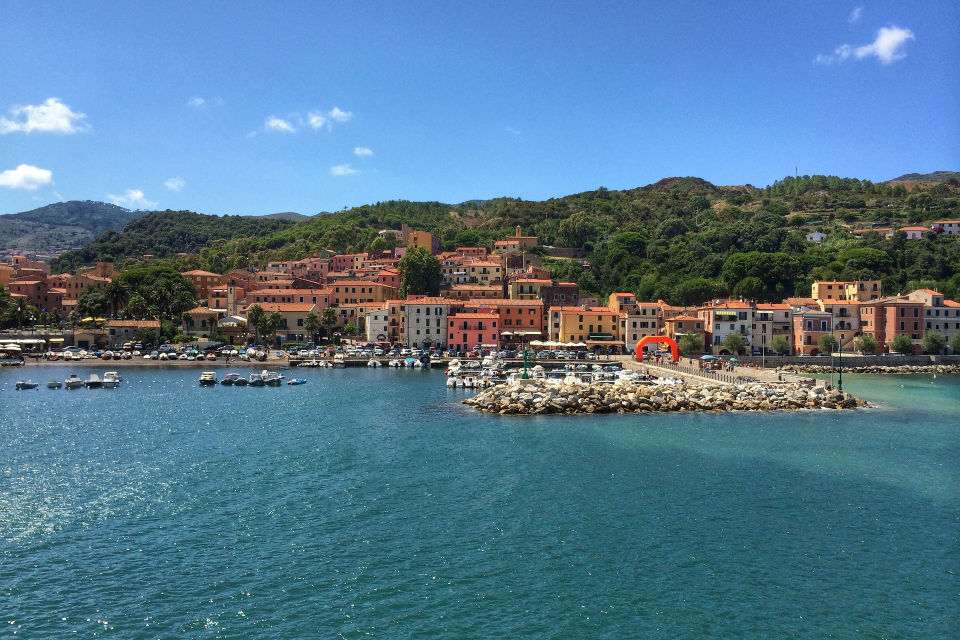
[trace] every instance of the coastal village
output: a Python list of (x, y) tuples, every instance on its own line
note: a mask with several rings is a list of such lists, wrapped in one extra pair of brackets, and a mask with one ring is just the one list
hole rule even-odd
[[(182, 314), (180, 333), (192, 341), (244, 345), (256, 337), (269, 339), (277, 346), (312, 343), (318, 332), (309, 329), (321, 320), (323, 333), (366, 343), (463, 353), (526, 348), (563, 348), (600, 354), (632, 354), (645, 338), (667, 337), (686, 344), (685, 351), (716, 356), (775, 354), (820, 356), (825, 336), (832, 336), (839, 351), (854, 352), (858, 336), (872, 336), (876, 354), (892, 352), (899, 335), (909, 338), (909, 351), (920, 354), (925, 334), (940, 333), (946, 346), (960, 330), (960, 304), (931, 289), (885, 293), (879, 280), (815, 281), (808, 297), (788, 297), (774, 304), (741, 299), (714, 299), (697, 306), (673, 306), (662, 300), (637, 300), (634, 294), (616, 291), (603, 301), (582, 293), (576, 283), (553, 280), (535, 251), (539, 239), (517, 227), (512, 235), (495, 242), (492, 250), (472, 245), (441, 253), (439, 241), (428, 232), (404, 226), (380, 231), (381, 237), (394, 236), (400, 246), (387, 250), (271, 262), (261, 269), (240, 269), (221, 274), (196, 269), (181, 274), (193, 284), (198, 305)], [(58, 323), (66, 323), (84, 292), (105, 289), (118, 274), (113, 263), (102, 262), (74, 273), (51, 273), (48, 262), (14, 254), (10, 263), (0, 263), (0, 281), (14, 300), (20, 297)], [(136, 340), (152, 333), (159, 342), (160, 321), (150, 317), (90, 317), (71, 324), (68, 330), (35, 332), (30, 336), (51, 350), (73, 345), (91, 349)], [(438, 296), (400, 295), (402, 277), (397, 265), (407, 251), (421, 246), (441, 261), (442, 275)], [(272, 336), (258, 336), (247, 317), (254, 308), (280, 316)], [(906, 229), (909, 239), (921, 239), (925, 233), (960, 234), (960, 220), (941, 220), (926, 228)]]

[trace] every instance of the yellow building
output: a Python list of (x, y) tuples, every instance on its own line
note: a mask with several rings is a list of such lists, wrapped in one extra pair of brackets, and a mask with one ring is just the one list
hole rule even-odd
[(619, 350), (623, 348), (623, 342), (619, 336), (619, 314), (607, 307), (593, 307), (587, 308), (568, 306), (553, 306), (549, 312), (549, 334), (553, 340), (572, 343), (585, 343), (588, 348), (611, 347)]
[(828, 300), (865, 302), (882, 298), (882, 286), (880, 280), (860, 280), (858, 281), (815, 281), (812, 286), (811, 297), (817, 300)]
[(422, 247), (434, 254), (439, 253), (439, 240), (433, 237), (431, 233), (427, 231), (414, 231), (410, 233), (407, 245), (409, 248)]

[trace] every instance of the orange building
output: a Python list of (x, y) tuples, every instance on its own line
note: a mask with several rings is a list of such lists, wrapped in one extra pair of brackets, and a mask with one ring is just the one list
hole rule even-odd
[(209, 299), (212, 290), (219, 287), (225, 283), (225, 279), (222, 275), (202, 270), (191, 270), (180, 274), (189, 280), (193, 283), (197, 298), (205, 300)]
[(498, 349), (500, 342), (500, 333), (498, 315), (491, 313), (459, 313), (448, 316), (448, 325), (447, 346), (458, 351), (466, 351), (478, 346), (484, 349)]

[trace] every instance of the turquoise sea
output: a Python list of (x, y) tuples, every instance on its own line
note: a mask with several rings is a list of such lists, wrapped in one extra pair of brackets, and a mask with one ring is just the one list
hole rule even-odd
[(124, 369), (125, 385), (115, 390), (13, 391), (17, 377), (67, 377), (64, 367), (0, 372), (0, 636), (22, 638), (706, 638), (957, 638), (960, 625), (960, 378), (844, 376), (845, 388), (882, 406), (857, 412), (549, 417), (482, 416), (457, 403), (465, 392), (446, 389), (441, 373), (392, 369), (297, 370), (309, 384), (282, 388), (198, 388), (199, 370)]

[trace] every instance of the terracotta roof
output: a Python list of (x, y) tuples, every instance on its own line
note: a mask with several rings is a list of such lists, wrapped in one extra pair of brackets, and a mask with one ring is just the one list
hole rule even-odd
[(496, 319), (499, 317), (495, 314), (473, 313), (458, 313), (456, 314), (451, 314), (448, 318), (452, 320), (455, 319)]
[(942, 293), (929, 289), (919, 289), (914, 291), (915, 292), (919, 292), (926, 293), (926, 294), (938, 296), (943, 295)]
[(331, 286), (335, 287), (338, 286), (385, 286), (378, 282), (371, 280), (338, 280), (331, 283)]
[(915, 226), (912, 226), (908, 227), (901, 227), (900, 230), (905, 231), (929, 231), (930, 229), (926, 227)]
[(198, 306), (185, 312), (188, 314), (193, 315), (216, 315), (216, 312), (207, 307)]
[(960, 308), (960, 302), (958, 302), (951, 300), (946, 300), (946, 298), (942, 304), (946, 307), (956, 308)]
[(960, 224), (960, 220), (941, 220), (931, 223), (934, 224)]
[(413, 299), (409, 298), (405, 301), (407, 305), (438, 305), (450, 304), (456, 301), (441, 297), (437, 297), (427, 296), (428, 297), (417, 298)]
[(543, 301), (539, 299), (524, 300), (512, 299), (472, 299), (465, 302), (466, 305), (474, 304), (485, 305), (494, 307), (503, 306), (543, 306)]
[(519, 277), (515, 279), (514, 278), (514, 282), (523, 284), (524, 283), (531, 283), (548, 284), (548, 285), (552, 284), (552, 280), (547, 279), (533, 278), (525, 278)]
[(220, 277), (220, 274), (219, 274), (197, 269), (199, 270), (192, 270), (180, 273), (181, 275), (188, 276), (207, 276)]
[(156, 320), (112, 320), (108, 322), (108, 327), (121, 328), (149, 328), (160, 329), (160, 323)]
[(672, 318), (666, 319), (665, 322), (684, 321), (692, 321), (703, 322), (702, 318), (699, 318), (687, 315), (679, 315)]
[(760, 303), (755, 306), (759, 310), (789, 310), (791, 305), (783, 303)]
[[(315, 308), (314, 303), (255, 303), (256, 305), (261, 307), (265, 312), (272, 312), (276, 311), (281, 312), (308, 312)], [(254, 305), (252, 304), (247, 306), (247, 311)]]

